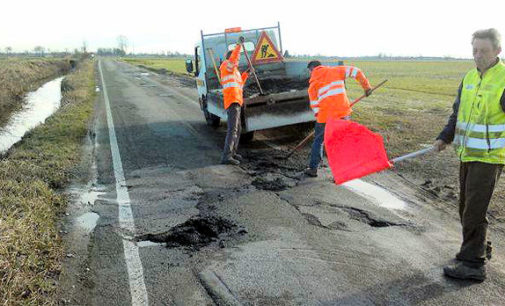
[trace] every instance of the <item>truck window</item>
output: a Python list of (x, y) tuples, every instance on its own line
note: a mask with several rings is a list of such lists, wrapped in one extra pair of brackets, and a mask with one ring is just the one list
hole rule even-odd
[[(255, 50), (255, 46), (253, 42), (246, 41), (244, 44), (245, 49), (249, 52), (253, 52)], [(228, 50), (233, 50), (235, 48), (236, 44), (232, 44), (228, 45)], [(243, 50), (240, 51), (243, 52)]]

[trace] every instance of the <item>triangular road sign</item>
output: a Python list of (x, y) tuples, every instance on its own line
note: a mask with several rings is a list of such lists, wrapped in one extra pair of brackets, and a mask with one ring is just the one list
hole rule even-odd
[(254, 52), (252, 58), (252, 63), (257, 64), (273, 62), (278, 62), (283, 60), (283, 58), (279, 51), (278, 51), (270, 38), (264, 30), (261, 34)]

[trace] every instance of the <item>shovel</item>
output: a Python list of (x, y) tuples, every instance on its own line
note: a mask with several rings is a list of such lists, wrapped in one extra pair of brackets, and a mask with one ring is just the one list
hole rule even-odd
[(260, 92), (260, 95), (265, 95), (265, 93), (263, 91), (260, 83), (254, 68), (246, 50), (244, 46), (244, 43), (241, 41), (240, 43), (244, 52), (245, 56), (249, 66), (250, 70), (254, 77)]
[[(315, 132), (313, 131), (297, 145), (294, 149), (290, 151), (286, 157), (283, 159), (287, 159), (290, 157), (298, 150), (302, 147), (313, 137)], [(366, 97), (366, 95), (362, 95), (351, 103), (350, 106), (351, 107), (361, 100)], [(371, 89), (372, 92), (376, 89), (381, 86), (389, 80), (386, 79)]]

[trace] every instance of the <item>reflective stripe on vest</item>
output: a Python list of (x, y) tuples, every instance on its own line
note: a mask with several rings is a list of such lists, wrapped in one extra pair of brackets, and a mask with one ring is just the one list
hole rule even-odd
[(486, 139), (469, 137), (465, 137), (461, 135), (457, 135), (454, 140), (454, 143), (458, 145), (473, 149), (483, 150), (496, 149), (505, 148), (505, 138), (490, 139)]
[(234, 87), (238, 88), (242, 88), (242, 87), (239, 83), (235, 82), (228, 82), (230, 83), (223, 84), (223, 89), (228, 88)]
[(222, 81), (220, 82), (225, 82), (229, 80), (233, 80), (237, 81), (236, 78), (237, 77), (233, 74), (226, 76), (220, 80)]
[(328, 91), (324, 94), (319, 96), (318, 99), (319, 102), (326, 98), (331, 96), (340, 95), (345, 93), (345, 89), (343, 88), (336, 88)]
[(330, 89), (332, 87), (338, 85), (344, 85), (344, 81), (335, 81), (331, 83), (330, 84), (320, 88), (318, 91), (318, 96), (320, 96)]
[(457, 122), (456, 128), (459, 129), (465, 130), (469, 127), (471, 131), (479, 133), (494, 132), (505, 132), (505, 124), (492, 125), (472, 124), (471, 124), (467, 122)]

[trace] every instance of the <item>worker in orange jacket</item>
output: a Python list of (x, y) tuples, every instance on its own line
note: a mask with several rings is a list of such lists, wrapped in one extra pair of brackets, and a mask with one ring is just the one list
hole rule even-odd
[(240, 56), (241, 46), (245, 39), (241, 36), (238, 41), (233, 51), (227, 51), (226, 60), (220, 65), (221, 83), (223, 90), (224, 109), (227, 111), (227, 132), (221, 163), (224, 164), (228, 164), (239, 165), (242, 158), (237, 152), (241, 131), (241, 108), (243, 104), (243, 87), (248, 77), (248, 70), (240, 74), (238, 67)]
[(349, 66), (322, 66), (318, 60), (309, 62), (307, 67), (310, 71), (309, 90), (310, 107), (314, 111), (316, 119), (314, 141), (312, 147), (309, 166), (305, 171), (306, 176), (317, 177), (317, 168), (322, 158), (325, 124), (328, 119), (350, 119), (351, 109), (349, 101), (346, 95), (344, 80), (349, 77), (353, 78), (359, 82), (365, 91), (365, 95), (369, 96), (372, 91), (369, 82), (363, 73), (357, 67)]

